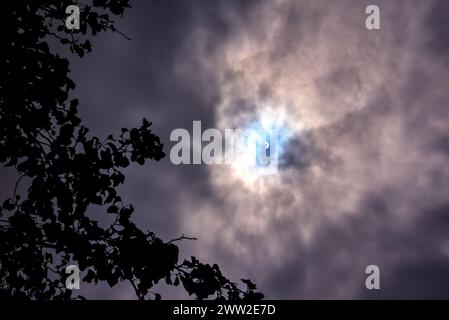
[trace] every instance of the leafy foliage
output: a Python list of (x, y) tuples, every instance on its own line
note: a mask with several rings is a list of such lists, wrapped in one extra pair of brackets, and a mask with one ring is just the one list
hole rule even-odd
[[(73, 293), (64, 286), (65, 266), (75, 262), (85, 274), (84, 281), (97, 283), (104, 280), (112, 287), (123, 281), (130, 282), (139, 299), (161, 297), (150, 289), (161, 280), (175, 286), (182, 284), (187, 292), (199, 299), (214, 297), (220, 299), (259, 299), (263, 297), (249, 280), (243, 280), (247, 288), (243, 290), (223, 276), (218, 266), (200, 263), (196, 258), (179, 263), (176, 242), (184, 237), (165, 243), (151, 232), (144, 232), (132, 222), (133, 206), (125, 204), (117, 191), (117, 187), (124, 183), (125, 177), (121, 170), (133, 163), (142, 165), (148, 160), (160, 161), (165, 155), (160, 140), (151, 130), (151, 123), (144, 119), (140, 127), (131, 129), (123, 128), (117, 136), (110, 135), (103, 141), (89, 133), (77, 113), (78, 99), (69, 100), (69, 93), (76, 85), (68, 77), (69, 61), (50, 51), (48, 43), (52, 37), (81, 57), (92, 49), (88, 37), (107, 30), (117, 32), (110, 15), (121, 15), (128, 6), (128, 0), (94, 0), (88, 5), (80, 5), (82, 21), (80, 31), (70, 32), (65, 29), (65, 9), (73, 1), (21, 0), (5, 4), (0, 14), (3, 32), (0, 65), (2, 76), (0, 80), (0, 162), (7, 167), (13, 167), (20, 175), (11, 198), (5, 200), (0, 210), (0, 296), (21, 297), (36, 299), (71, 299)], [(90, 205), (104, 206), (113, 219), (110, 225), (104, 227), (86, 214)], [(23, 178), (30, 184), (23, 200), (17, 192), (17, 187)]]

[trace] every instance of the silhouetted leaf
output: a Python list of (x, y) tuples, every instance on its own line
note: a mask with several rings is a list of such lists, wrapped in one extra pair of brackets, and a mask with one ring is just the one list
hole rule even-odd
[[(132, 283), (138, 297), (160, 299), (161, 295), (152, 293), (151, 288), (160, 281), (178, 286), (181, 281), (187, 292), (200, 300), (213, 296), (218, 299), (251, 299), (263, 297), (249, 280), (245, 280), (247, 290), (243, 291), (222, 275), (218, 265), (201, 264), (195, 256), (179, 265), (179, 249), (173, 242), (165, 243), (152, 232), (139, 229), (131, 219), (134, 209), (132, 205), (126, 205), (118, 193), (118, 186), (124, 183), (125, 175), (119, 170), (134, 162), (143, 165), (148, 160), (161, 160), (165, 155), (160, 138), (151, 131), (151, 122), (143, 118), (141, 127), (128, 129), (122, 128), (117, 140), (111, 133), (105, 140), (89, 134), (89, 129), (83, 125), (77, 110), (79, 99), (68, 99), (76, 85), (68, 76), (70, 71), (69, 60), (62, 57), (47, 43), (51, 37), (58, 39), (56, 44), (65, 46), (81, 58), (91, 50), (91, 42), (87, 37), (107, 30), (116, 31), (110, 14), (121, 15), (129, 5), (127, 0), (92, 0), (81, 7), (83, 20), (80, 32), (68, 33), (60, 16), (71, 1), (54, 1), (34, 0), (25, 6), (22, 1), (14, 1), (5, 5), (1, 12), (4, 25), (2, 36), (0, 91), (0, 163), (13, 168), (27, 179), (27, 188), (17, 188), (13, 193), (25, 189), (26, 196), (20, 198), (17, 194), (4, 202), (0, 212), (3, 216), (0, 228), (0, 296), (35, 299), (70, 299), (73, 291), (65, 289), (64, 282), (67, 276), (65, 269), (68, 264), (77, 264), (81, 271), (87, 270), (84, 281), (92, 283), (105, 282), (114, 287), (120, 282)], [(102, 206), (112, 217), (110, 225), (101, 225), (88, 214), (92, 205)]]

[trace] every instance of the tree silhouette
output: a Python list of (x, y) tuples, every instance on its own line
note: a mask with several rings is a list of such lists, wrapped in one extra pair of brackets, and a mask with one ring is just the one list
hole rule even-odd
[[(200, 263), (195, 257), (182, 262), (178, 262), (178, 247), (174, 244), (185, 236), (165, 243), (152, 232), (144, 232), (132, 222), (133, 206), (125, 204), (116, 189), (126, 178), (120, 170), (135, 162), (141, 166), (148, 160), (161, 160), (165, 155), (160, 140), (151, 130), (151, 123), (144, 119), (141, 127), (129, 129), (123, 128), (117, 136), (109, 135), (104, 141), (90, 135), (77, 113), (78, 99), (70, 99), (68, 94), (76, 85), (68, 77), (69, 61), (50, 51), (48, 43), (52, 38), (69, 47), (71, 52), (81, 57), (92, 49), (88, 37), (104, 31), (119, 32), (114, 26), (111, 15), (121, 16), (128, 6), (128, 0), (94, 0), (87, 5), (78, 4), (81, 10), (81, 29), (73, 32), (65, 30), (65, 8), (74, 3), (68, 0), (58, 1), (43, 0), (19, 1), (3, 4), (0, 15), (2, 35), (0, 94), (0, 162), (7, 167), (13, 167), (20, 176), (14, 188), (12, 196), (5, 201), (0, 209), (0, 296), (39, 299), (63, 299), (74, 298), (73, 292), (65, 288), (65, 267), (73, 262), (86, 274), (82, 280), (89, 282), (106, 281), (112, 288), (119, 282), (129, 282), (139, 299), (161, 298), (150, 289), (162, 279), (170, 286), (182, 284), (187, 293), (199, 299), (211, 298), (236, 300), (243, 299), (259, 299), (263, 297), (251, 281), (242, 279), (246, 286), (245, 291), (223, 276), (218, 266)], [(87, 215), (86, 211), (90, 205), (104, 206), (113, 219), (111, 224), (104, 227)], [(17, 190), (22, 180), (29, 186), (23, 200)]]

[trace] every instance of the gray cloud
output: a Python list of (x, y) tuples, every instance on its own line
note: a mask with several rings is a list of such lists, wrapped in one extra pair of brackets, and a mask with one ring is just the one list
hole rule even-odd
[[(267, 96), (276, 103), (275, 110), (286, 109), (294, 128), (300, 122), (305, 130), (296, 130), (296, 139), (307, 136), (311, 145), (305, 149), (293, 143), (288, 154), (293, 165), (283, 167), (277, 179), (246, 183), (246, 179), (222, 168), (210, 168), (212, 184), (216, 186), (218, 196), (227, 204), (225, 208), (206, 198), (184, 224), (186, 229), (202, 234), (203, 241), (196, 244), (198, 255), (220, 261), (234, 276), (244, 273), (254, 276), (272, 298), (443, 298), (449, 295), (444, 283), (436, 280), (447, 278), (447, 230), (442, 223), (445, 215), (437, 214), (446, 204), (448, 187), (447, 138), (447, 85), (444, 80), (447, 72), (444, 39), (445, 27), (440, 25), (446, 6), (440, 2), (396, 4), (380, 2), (383, 30), (369, 33), (363, 26), (364, 3), (347, 1), (332, 5), (327, 2), (282, 1), (275, 3), (263, 3), (251, 14), (249, 26), (222, 48), (227, 59), (220, 67), (234, 76), (221, 82), (222, 101), (218, 106), (218, 120), (225, 124), (233, 123), (247, 108), (236, 111), (242, 98), (263, 104)], [(382, 291), (371, 293), (364, 288), (365, 267), (370, 264), (380, 265), (382, 272)], [(307, 159), (306, 164), (291, 159)], [(437, 31), (435, 21), (440, 21)]]
[[(241, 124), (243, 120), (262, 111), (264, 103), (277, 113), (285, 112), (286, 124), (293, 132), (278, 175), (254, 181), (226, 166), (173, 166), (168, 157), (161, 162), (128, 169), (122, 197), (136, 207), (136, 222), (167, 240), (184, 233), (198, 237), (199, 241), (182, 243), (182, 252), (220, 265), (225, 273), (236, 279), (250, 276), (269, 298), (448, 298), (449, 256), (448, 194), (449, 186), (449, 93), (447, 84), (449, 39), (448, 4), (444, 1), (376, 1), (381, 9), (381, 31), (369, 31), (364, 28), (365, 8), (369, 1), (137, 1), (117, 26), (134, 39), (130, 42), (113, 33), (95, 38), (93, 53), (82, 59), (71, 58), (72, 76), (77, 84), (75, 95), (81, 99), (80, 112), (95, 134), (106, 135), (125, 126), (136, 126), (143, 116), (154, 122), (154, 130), (170, 150), (169, 133), (176, 128), (191, 128), (193, 120), (201, 120), (204, 127), (224, 127)], [(124, 286), (111, 290), (105, 287), (88, 288), (85, 295), (100, 298), (132, 298), (132, 291)], [(381, 269), (381, 291), (373, 292), (365, 290), (365, 266), (376, 263)], [(179, 290), (161, 289), (170, 298), (184, 297)]]

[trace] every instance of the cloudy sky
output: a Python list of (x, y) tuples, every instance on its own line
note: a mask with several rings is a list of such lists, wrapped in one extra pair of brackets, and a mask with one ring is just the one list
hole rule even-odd
[[(235, 280), (245, 277), (252, 278), (269, 299), (335, 298), (449, 298), (449, 3), (445, 1), (278, 0), (270, 1), (237, 0), (135, 1), (118, 23), (118, 28), (133, 39), (128, 41), (117, 34), (102, 34), (93, 40), (94, 51), (84, 58), (71, 57), (72, 77), (78, 85), (73, 95), (80, 99), (80, 113), (94, 134), (101, 136), (119, 132), (120, 128), (138, 126), (144, 116), (153, 122), (154, 131), (163, 139), (167, 155), (173, 143), (169, 141), (170, 132), (178, 127), (192, 131), (192, 121), (201, 120), (203, 128), (233, 128), (268, 112), (280, 120), (289, 133), (276, 175), (255, 176), (228, 165), (173, 165), (168, 156), (160, 162), (129, 168), (121, 195), (136, 208), (135, 219), (142, 228), (154, 231), (166, 241), (183, 234), (199, 238), (180, 245), (185, 256), (195, 255), (205, 262), (218, 263), (226, 275)], [(85, 296), (101, 298), (134, 298), (132, 288), (121, 286), (113, 290), (104, 287), (90, 288)], [(369, 291), (365, 288), (365, 267), (372, 264), (379, 266), (381, 274), (381, 290)], [(367, 30), (365, 9), (371, 3), (380, 7), (381, 30)], [(180, 290), (160, 288), (165, 298), (182, 298), (185, 294)]]

